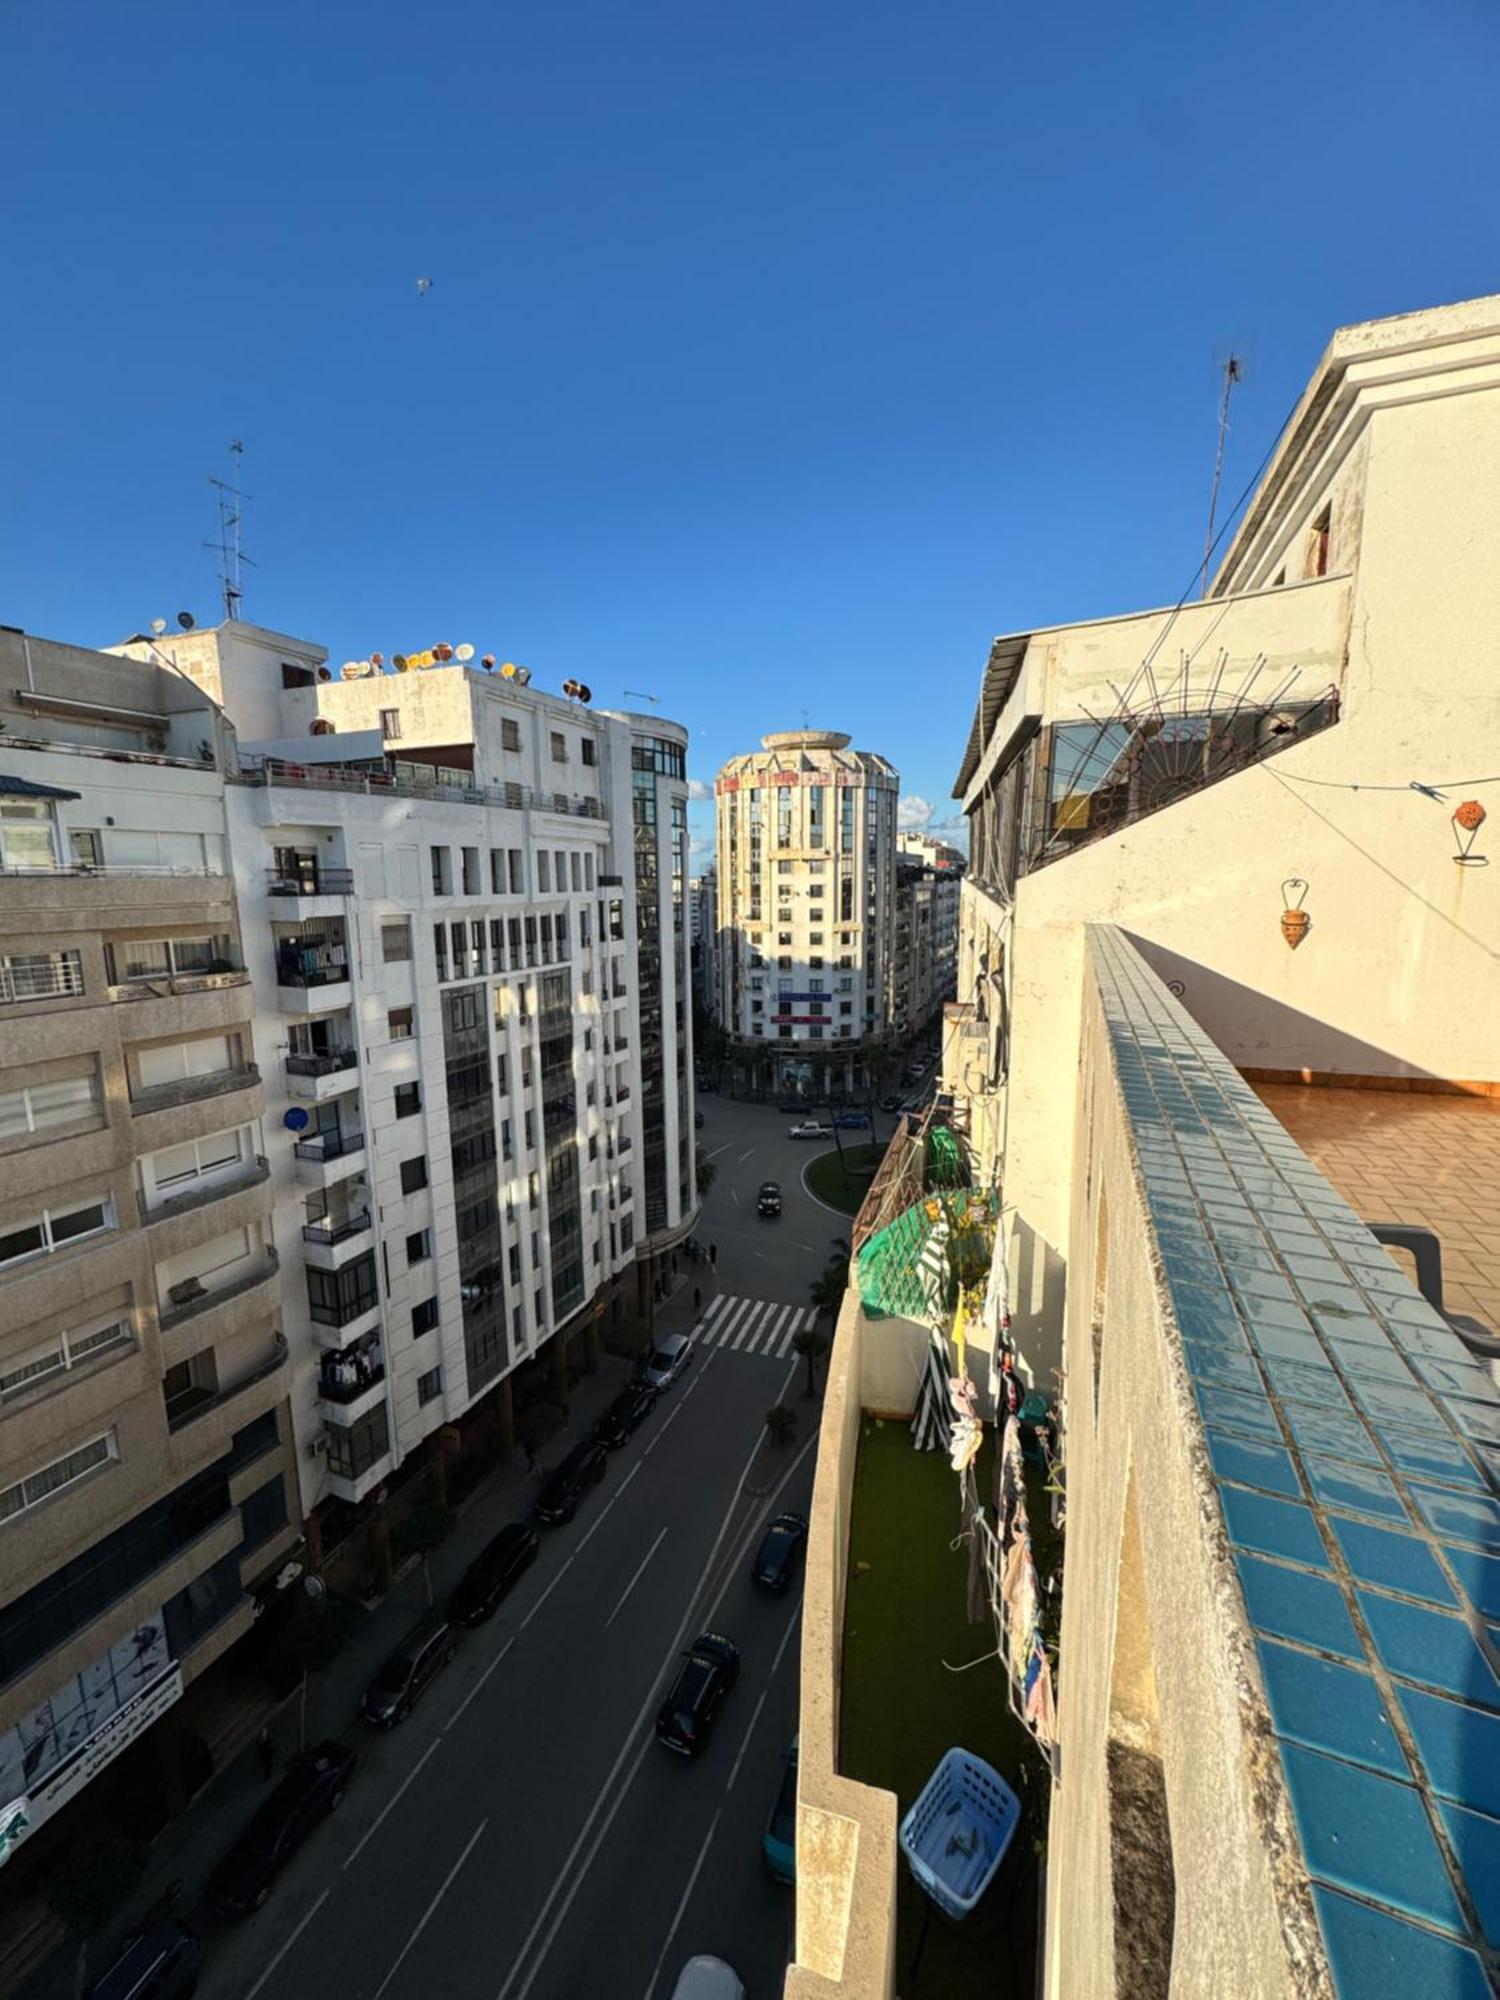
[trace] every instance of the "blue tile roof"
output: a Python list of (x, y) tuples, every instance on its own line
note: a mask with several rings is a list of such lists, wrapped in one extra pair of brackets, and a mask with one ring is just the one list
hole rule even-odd
[(1090, 929), (1094, 967), (1167, 1284), (1250, 1623), (1334, 1981), (1343, 2000), (1410, 1991), (1425, 2000), (1483, 2000), (1492, 1990), (1481, 1953), (1500, 1971), (1500, 1394), (1490, 1374), (1410, 1285), (1354, 1213), (1116, 930)]

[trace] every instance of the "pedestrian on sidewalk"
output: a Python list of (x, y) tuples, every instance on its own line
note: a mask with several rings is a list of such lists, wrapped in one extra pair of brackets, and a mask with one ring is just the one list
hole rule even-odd
[(711, 1243), (709, 1247), (709, 1259), (711, 1267), (716, 1271), (717, 1265), (717, 1244)]
[(534, 1474), (536, 1469), (536, 1457), (532, 1442), (528, 1439), (523, 1442), (523, 1451), (526, 1468), (528, 1475)]
[(257, 1756), (262, 1781), (269, 1781), (274, 1769), (276, 1753), (270, 1728), (267, 1723), (261, 1727), (257, 1739)]
[(694, 1309), (695, 1315), (701, 1313), (702, 1307), (702, 1295), (701, 1288), (695, 1286), (694, 1291)]

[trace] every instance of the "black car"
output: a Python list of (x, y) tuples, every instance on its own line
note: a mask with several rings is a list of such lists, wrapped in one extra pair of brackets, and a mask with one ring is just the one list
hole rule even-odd
[(196, 1988), (202, 1960), (202, 1947), (196, 1935), (187, 1925), (170, 1916), (146, 1921), (139, 1930), (121, 1945), (117, 1958), (89, 1990), (88, 2000), (187, 2000)]
[(441, 1669), (453, 1659), (457, 1646), (456, 1634), (446, 1619), (434, 1616), (417, 1625), (383, 1665), (362, 1700), (363, 1717), (380, 1727), (389, 1728), (401, 1723)]
[(521, 1575), (537, 1557), (540, 1539), (530, 1524), (518, 1523), (507, 1526), (488, 1544), (463, 1575), (449, 1604), (449, 1621), (455, 1625), (474, 1626), (489, 1618)]
[(776, 1517), (767, 1528), (752, 1564), (751, 1576), (753, 1583), (777, 1593), (785, 1592), (793, 1577), (806, 1540), (808, 1525), (805, 1517), (794, 1512), (784, 1512)]
[(902, 1104), (902, 1099), (898, 1094), (890, 1093), (880, 1099), (880, 1109), (885, 1112), (892, 1113), (900, 1111)]
[(649, 1414), (656, 1401), (655, 1388), (642, 1384), (629, 1386), (616, 1397), (596, 1426), (595, 1437), (608, 1449), (617, 1449), (623, 1446), (633, 1432)]
[(597, 1438), (578, 1444), (551, 1474), (538, 1496), (535, 1506), (535, 1518), (549, 1525), (565, 1523), (573, 1518), (583, 1492), (603, 1478), (606, 1467), (606, 1448)]
[(760, 1186), (757, 1198), (757, 1213), (764, 1217), (775, 1217), (780, 1215), (782, 1210), (782, 1198), (779, 1184), (773, 1181), (765, 1181)]
[(696, 1110), (694, 1119), (695, 1129), (703, 1129), (705, 1121), (704, 1116), (701, 1110)]
[(667, 1747), (689, 1757), (697, 1756), (708, 1742), (718, 1707), (738, 1676), (739, 1660), (737, 1648), (724, 1636), (708, 1632), (700, 1636), (686, 1654), (672, 1688), (658, 1712), (655, 1728), (657, 1739)]
[(342, 1803), (355, 1759), (349, 1749), (336, 1741), (326, 1741), (293, 1759), (275, 1789), (216, 1868), (208, 1883), (211, 1902), (225, 1915), (240, 1915), (263, 1907), (276, 1876), (319, 1823)]

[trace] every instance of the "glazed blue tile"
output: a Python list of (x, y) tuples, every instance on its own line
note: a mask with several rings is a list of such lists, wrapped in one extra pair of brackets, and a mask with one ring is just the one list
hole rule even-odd
[(1314, 1308), (1310, 1316), (1320, 1332), (1330, 1339), (1354, 1346), (1372, 1347), (1378, 1350), (1388, 1350), (1393, 1344), (1390, 1334), (1380, 1321), (1363, 1312), (1351, 1314), (1346, 1312), (1324, 1313)]
[(1316, 1366), (1273, 1355), (1263, 1357), (1263, 1366), (1276, 1394), (1290, 1401), (1310, 1403), (1322, 1409), (1352, 1414), (1352, 1407), (1330, 1365)]
[(1500, 1620), (1500, 1557), (1492, 1556), (1466, 1546), (1450, 1542), (1445, 1545), (1444, 1554), (1466, 1595), (1483, 1617)]
[(1500, 1406), (1490, 1403), (1483, 1403), (1464, 1397), (1449, 1396), (1443, 1399), (1444, 1406), (1455, 1426), (1464, 1436), (1493, 1445), (1500, 1445)]
[(1500, 1815), (1500, 1715), (1401, 1684), (1396, 1692), (1413, 1734), (1430, 1784), (1442, 1796), (1492, 1815)]
[(1290, 1282), (1278, 1273), (1244, 1266), (1231, 1266), (1230, 1277), (1235, 1289), (1245, 1301), (1259, 1297), (1295, 1302), (1297, 1296)]
[(1467, 1359), (1469, 1351), (1444, 1322), (1438, 1321), (1431, 1325), (1402, 1323), (1400, 1330), (1401, 1344), (1409, 1351), (1421, 1352), (1433, 1358), (1457, 1362)]
[(1247, 1439), (1210, 1429), (1206, 1433), (1211, 1460), (1220, 1478), (1297, 1499), (1302, 1497), (1292, 1456), (1281, 1446)]
[(1411, 1772), (1375, 1682), (1368, 1671), (1334, 1663), (1264, 1638), (1257, 1645), (1273, 1724), (1280, 1737), (1407, 1780)]
[(1500, 1711), (1500, 1685), (1463, 1617), (1415, 1605), (1372, 1591), (1362, 1590), (1356, 1593), (1381, 1661), (1392, 1674), (1430, 1686)]
[(1410, 1365), (1397, 1349), (1388, 1343), (1383, 1346), (1361, 1344), (1337, 1336), (1328, 1343), (1337, 1361), (1354, 1383), (1373, 1377), (1417, 1387)]
[(1304, 1452), (1302, 1462), (1305, 1474), (1317, 1498), (1328, 1506), (1379, 1517), (1406, 1527), (1410, 1525), (1410, 1517), (1394, 1483), (1380, 1467), (1355, 1464)]
[(1281, 1441), (1281, 1431), (1274, 1412), (1263, 1397), (1221, 1388), (1211, 1384), (1195, 1384), (1195, 1391), (1204, 1422), (1277, 1442)]
[(1467, 1929), (1424, 1805), (1415, 1787), (1300, 1746), (1282, 1742), (1282, 1758), (1308, 1872), (1324, 1882), (1461, 1934)]
[(1416, 1291), (1410, 1290), (1398, 1296), (1393, 1296), (1384, 1308), (1387, 1318), (1407, 1324), (1434, 1328), (1446, 1328), (1446, 1322)]
[(1249, 1313), (1253, 1341), (1263, 1355), (1276, 1357), (1314, 1367), (1322, 1366), (1331, 1369), (1324, 1346), (1304, 1322), (1301, 1328), (1261, 1321), (1256, 1314)]
[(1330, 1322), (1330, 1330), (1337, 1331), (1337, 1322), (1356, 1323), (1369, 1317), (1369, 1303), (1352, 1285), (1302, 1278), (1297, 1281), (1297, 1292), (1321, 1324), (1325, 1321)]
[(1228, 1293), (1197, 1286), (1174, 1284), (1171, 1288), (1172, 1309), (1183, 1338), (1244, 1349), (1249, 1347), (1245, 1329)]
[(1247, 1614), (1254, 1630), (1297, 1641), (1320, 1650), (1362, 1662), (1365, 1653), (1339, 1586), (1327, 1577), (1237, 1551), (1234, 1558), (1246, 1600)]
[(1500, 1820), (1444, 1803), (1440, 1811), (1466, 1885), (1476, 1907), (1485, 1936), (1492, 1946), (1500, 1946)]
[(1500, 1392), (1488, 1371), (1478, 1363), (1446, 1361), (1417, 1352), (1412, 1358), (1416, 1373), (1440, 1393), (1492, 1403), (1500, 1399)]
[(1328, 1252), (1305, 1253), (1300, 1249), (1284, 1249), (1284, 1261), (1303, 1291), (1306, 1287), (1303, 1280), (1313, 1284), (1342, 1286), (1347, 1283), (1347, 1272), (1341, 1261)]
[(1381, 1437), (1387, 1451), (1400, 1469), (1434, 1482), (1482, 1488), (1484, 1483), (1476, 1468), (1456, 1439), (1423, 1432), (1403, 1433), (1394, 1425), (1382, 1428)]
[(1430, 1489), (1412, 1481), (1409, 1490), (1421, 1513), (1439, 1535), (1500, 1553), (1500, 1503), (1479, 1492), (1460, 1493)]
[(1387, 2000), (1387, 1996), (1421, 1995), (1423, 2000), (1492, 2000), (1492, 1990), (1477, 1955), (1466, 1947), (1314, 1883), (1314, 1899), (1339, 2000)]
[(1219, 1491), (1230, 1540), (1241, 1547), (1325, 1569), (1330, 1565), (1313, 1515), (1307, 1506), (1225, 1485)]
[(1241, 1300), (1242, 1309), (1254, 1333), (1259, 1334), (1264, 1327), (1290, 1328), (1306, 1337), (1317, 1339), (1309, 1317), (1301, 1302), (1288, 1298), (1271, 1298), (1258, 1295)]
[(1215, 1383), (1255, 1394), (1263, 1394), (1263, 1385), (1258, 1366), (1249, 1353), (1184, 1341), (1182, 1345), (1186, 1365), (1194, 1381)]
[(1367, 1415), (1378, 1424), (1392, 1424), (1418, 1430), (1449, 1433), (1452, 1427), (1426, 1387), (1410, 1378), (1404, 1383), (1373, 1375), (1351, 1376), (1356, 1398)]
[(1381, 1464), (1381, 1455), (1364, 1424), (1356, 1417), (1327, 1412), (1304, 1405), (1288, 1405), (1286, 1415), (1299, 1447), (1305, 1452), (1324, 1453), (1364, 1463)]
[(1403, 1533), (1332, 1515), (1330, 1521), (1349, 1566), (1359, 1580), (1444, 1605), (1454, 1604), (1453, 1594), (1427, 1543), (1410, 1533)]

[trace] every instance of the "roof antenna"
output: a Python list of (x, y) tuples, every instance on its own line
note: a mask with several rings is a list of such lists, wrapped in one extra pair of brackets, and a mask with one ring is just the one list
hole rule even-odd
[(242, 548), (243, 503), (251, 497), (241, 489), (243, 441), (232, 440), (229, 447), (232, 457), (232, 474), (228, 482), (212, 477), (209, 482), (218, 492), (219, 540), (202, 545), (218, 554), (221, 594), (226, 621), (238, 618), (242, 599), (241, 576), (242, 564), (256, 565)]
[(1231, 351), (1222, 362), (1223, 384), (1219, 407), (1217, 444), (1211, 490), (1200, 586), (1200, 598), (1207, 595), (1210, 564), (1215, 540), (1215, 522), (1229, 420), (1230, 402), (1233, 388), (1244, 379), (1245, 365), (1243, 357)]
[(622, 691), (623, 697), (644, 700), (655, 706), (660, 706), (659, 698), (653, 694), (626, 689)]

